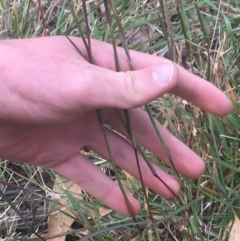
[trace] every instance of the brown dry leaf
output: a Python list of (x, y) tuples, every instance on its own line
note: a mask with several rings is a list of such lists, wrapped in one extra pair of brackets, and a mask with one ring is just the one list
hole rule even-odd
[(233, 209), (232, 210), (234, 214), (234, 222), (232, 226), (229, 238), (229, 241), (239, 241), (240, 239), (240, 220)]
[(101, 217), (103, 217), (107, 215), (113, 211), (114, 210), (108, 209), (110, 208), (100, 207), (99, 209), (99, 213)]
[[(81, 199), (81, 197), (82, 189), (76, 184), (62, 176), (58, 175), (55, 180), (53, 191), (51, 198), (53, 201), (57, 201), (60, 205), (53, 204), (55, 203), (50, 204), (49, 209), (51, 212), (48, 219), (48, 232), (43, 234), (42, 237), (53, 236), (51, 237), (56, 237), (50, 240), (55, 241), (63, 241), (65, 240), (65, 236), (58, 236), (62, 233), (67, 232), (74, 221), (75, 220), (69, 216), (72, 216), (76, 216), (77, 215), (75, 211), (71, 210), (71, 209), (68, 205), (67, 201), (61, 198), (61, 194), (64, 194), (65, 190), (71, 193), (73, 197), (78, 198), (76, 199)], [(70, 214), (69, 215), (68, 217), (66, 214)]]
[(199, 118), (201, 110), (201, 109), (195, 106), (192, 106), (193, 110), (193, 111), (195, 118)]
[(136, 178), (132, 176), (132, 175), (127, 172), (123, 171), (124, 175), (125, 173), (126, 179), (127, 187), (129, 191), (132, 189), (134, 183), (136, 183)]
[(226, 241), (228, 236), (229, 236), (230, 231), (233, 223), (233, 220), (231, 220), (231, 222), (230, 220), (226, 226), (225, 231), (224, 229), (224, 233), (221, 239), (221, 241)]

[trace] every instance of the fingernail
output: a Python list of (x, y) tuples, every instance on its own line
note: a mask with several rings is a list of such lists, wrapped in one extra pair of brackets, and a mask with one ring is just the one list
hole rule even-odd
[(158, 82), (162, 84), (164, 84), (169, 83), (172, 79), (174, 71), (174, 67), (172, 63), (170, 62), (163, 62), (163, 63), (159, 65), (154, 67), (153, 72), (153, 78)]

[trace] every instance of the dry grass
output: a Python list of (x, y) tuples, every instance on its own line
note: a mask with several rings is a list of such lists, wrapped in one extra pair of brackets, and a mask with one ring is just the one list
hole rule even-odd
[[(143, 240), (227, 240), (229, 230), (233, 217), (231, 206), (239, 213), (239, 186), (240, 182), (239, 173), (240, 128), (239, 87), (239, 35), (240, 31), (239, 20), (240, 9), (236, 1), (200, 1), (195, 4), (190, 1), (168, 1), (164, 4), (159, 1), (142, 1), (115, 1), (129, 47), (155, 55), (171, 58), (192, 72), (208, 80), (224, 91), (234, 103), (234, 110), (228, 117), (221, 119), (209, 115), (187, 102), (168, 94), (149, 104), (153, 115), (176, 136), (202, 157), (206, 163), (206, 171), (200, 179), (193, 181), (182, 179), (182, 191), (180, 195), (187, 207), (175, 200), (165, 200), (148, 190), (149, 202), (152, 208), (153, 215), (156, 220), (155, 227), (151, 230), (146, 228), (149, 222), (146, 204), (139, 182), (120, 170), (119, 172), (126, 188), (131, 190), (144, 206), (143, 210), (137, 217), (138, 221), (145, 222)], [(10, 183), (29, 189), (28, 194), (13, 186), (0, 185), (1, 189), (6, 196), (0, 200), (0, 237), (4, 240), (36, 240), (33, 231), (40, 233), (46, 228), (48, 197), (55, 174), (50, 171), (24, 165), (12, 164), (3, 159), (0, 164), (0, 178)], [(77, 219), (71, 232), (72, 236), (67, 236), (66, 241), (79, 240), (87, 234), (92, 233), (92, 237), (85, 240), (129, 240), (138, 237), (138, 232), (131, 220), (125, 218), (114, 212), (103, 215), (104, 206), (84, 192), (84, 200), (80, 203), (76, 203), (69, 197), (74, 209), (79, 211), (85, 221), (80, 224)], [(36, 1), (21, 0), (17, 1), (0, 1), (0, 30), (2, 39), (11, 38), (25, 38), (43, 36), (43, 25), (40, 19), (38, 6)], [(79, 36), (80, 34), (68, 1), (43, 1), (43, 8), (45, 19), (51, 35), (65, 34)], [(111, 36), (107, 27), (102, 18), (105, 10), (94, 1), (88, 1), (89, 20), (93, 38), (111, 42)], [(84, 153), (109, 176), (115, 179), (115, 173), (111, 165), (92, 152)], [(81, 1), (74, 0), (73, 7), (81, 27), (85, 31)], [(113, 21), (113, 35), (117, 41), (118, 45), (122, 45), (116, 21)], [(162, 18), (161, 6), (165, 7), (168, 18)], [(9, 206), (9, 200), (13, 203), (22, 216)], [(167, 171), (174, 174), (167, 166), (161, 166)], [(185, 218), (186, 207), (189, 212), (189, 217)], [(169, 51), (169, 47), (174, 45), (173, 51)], [(35, 195), (36, 190), (42, 197)], [(86, 229), (91, 226), (91, 230)]]

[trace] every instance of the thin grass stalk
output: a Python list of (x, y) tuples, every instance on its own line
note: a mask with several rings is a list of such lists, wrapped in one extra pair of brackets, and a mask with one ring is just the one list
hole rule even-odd
[[(149, 212), (149, 216), (151, 220), (152, 224), (154, 224), (154, 220), (150, 205), (148, 199), (145, 186), (143, 179), (142, 173), (139, 161), (138, 152), (134, 135), (131, 123), (129, 112), (128, 110), (124, 110), (125, 120), (127, 124), (127, 128), (126, 129), (130, 137), (132, 144), (136, 160), (138, 170), (142, 187), (143, 192), (147, 205), (148, 210)], [(112, 23), (108, 8), (107, 0), (104, 0), (106, 15), (109, 23), (112, 42), (114, 53), (116, 68), (118, 72), (121, 71), (118, 55), (115, 40), (114, 35), (112, 29)]]
[(145, 105), (146, 110), (149, 116), (153, 126), (159, 139), (160, 139), (161, 143), (162, 144), (165, 151), (168, 157), (169, 161), (173, 168), (178, 178), (180, 179), (180, 177), (178, 173), (174, 164), (173, 159), (169, 150), (169, 149), (166, 144), (156, 124), (155, 120), (152, 115), (151, 112), (151, 111), (148, 105)]
[[(27, 194), (41, 198), (43, 200), (45, 200), (55, 205), (61, 206), (64, 208), (66, 208), (66, 206), (56, 200), (52, 199), (32, 191), (29, 189), (21, 187), (11, 183), (7, 182), (3, 180), (0, 180), (0, 183), (6, 186), (12, 187), (14, 189), (18, 189), (22, 191)], [(83, 221), (84, 219), (86, 224), (87, 223), (87, 219), (83, 216), (78, 208), (76, 208), (77, 206), (75, 205), (76, 210)], [(22, 221), (26, 224), (27, 223), (26, 227), (32, 232), (35, 234), (33, 230), (29, 228), (30, 226), (27, 221), (26, 222), (24, 218)], [(58, 237), (66, 235), (65, 233), (53, 237), (51, 236), (51, 238)], [(44, 237), (43, 240), (48, 240), (50, 237)], [(73, 199), (71, 199), (71, 203), (77, 202), (72, 198)], [(69, 214), (62, 211), (62, 213), (67, 214), (65, 215), (69, 216)], [(43, 222), (45, 218), (43, 218), (39, 223)], [(67, 234), (71, 234), (75, 232), (74, 230), (73, 232)], [(66, 193), (68, 196), (69, 197), (68, 193), (66, 191)], [(14, 202), (14, 204), (18, 203), (19, 202)], [(19, 216), (21, 218), (22, 218), (20, 214)], [(90, 229), (90, 225), (88, 228)], [(50, 212), (48, 213), (51, 213), (51, 209)], [(7, 199), (6, 201), (8, 202)], [(19, 240), (18, 238), (17, 240)], [(25, 239), (23, 240), (25, 241)], [(70, 196), (71, 198), (71, 195)], [(18, 215), (18, 212), (17, 213)], [(79, 219), (78, 220), (79, 222)]]
[[(69, 192), (66, 192), (66, 194), (72, 205), (75, 211), (78, 215), (77, 217), (73, 218), (69, 213), (61, 211), (63, 213), (67, 216), (72, 218), (76, 221), (80, 223), (91, 232), (95, 230), (93, 229), (92, 225), (89, 223), (88, 219), (82, 210), (80, 206), (79, 208), (79, 200), (75, 200), (77, 199)], [(67, 208), (68, 209), (71, 211), (71, 209)]]
[(221, 11), (222, 5), (222, 0), (219, 0), (218, 3), (218, 7), (217, 14), (215, 22), (214, 30), (212, 36), (211, 43), (209, 48), (212, 49), (212, 44), (213, 46), (216, 31), (217, 27), (217, 24), (219, 19), (219, 15)]
[(144, 184), (142, 172), (138, 155), (138, 151), (136, 143), (136, 140), (134, 135), (133, 130), (131, 123), (129, 112), (128, 110), (124, 110), (125, 120), (127, 124), (127, 130), (131, 140), (134, 151), (136, 161), (137, 165), (137, 167), (139, 174), (140, 180), (142, 187), (143, 192), (147, 206), (149, 214), (149, 216), (151, 220), (153, 227), (154, 221), (154, 220), (151, 208), (149, 203), (148, 196), (147, 196), (145, 184)]
[[(118, 229), (127, 227), (135, 225), (136, 223), (132, 222), (133, 223), (126, 223), (112, 226), (104, 228), (103, 228), (100, 230), (90, 234), (78, 240), (79, 241), (88, 241), (97, 236), (113, 230), (117, 230)], [(57, 235), (45, 236), (46, 240), (50, 240), (56, 238), (65, 236), (66, 237), (68, 235), (74, 234), (79, 232), (84, 231), (81, 227), (80, 229), (75, 229), (71, 231), (65, 232)], [(28, 241), (39, 241), (39, 238), (31, 238), (27, 240)], [(137, 222), (138, 226), (139, 225), (143, 226), (142, 225), (146, 224), (146, 221), (140, 221), (142, 222)], [(25, 238), (24, 240), (20, 238), (15, 238), (14, 241), (26, 241)]]
[[(118, 181), (118, 183), (123, 195), (128, 208), (134, 222), (137, 223), (134, 213), (133, 209), (129, 201), (125, 191), (120, 180), (120, 175), (119, 177), (118, 171), (114, 162), (114, 159), (111, 150), (106, 133), (105, 125), (103, 116), (102, 111), (98, 109), (97, 111), (97, 115), (98, 119), (99, 122), (102, 127), (102, 131), (103, 131), (104, 138), (108, 152), (110, 160), (112, 164), (116, 177)], [(136, 225), (136, 226), (138, 230), (140, 235), (142, 234), (141, 230), (139, 226), (140, 225)]]
[[(107, 148), (110, 160), (112, 164), (117, 180), (122, 193), (126, 203), (129, 211), (134, 222), (136, 222), (136, 220), (133, 209), (130, 202), (129, 201), (125, 191), (120, 180), (120, 179), (114, 160), (111, 150), (108, 140), (106, 132), (104, 118), (101, 110), (97, 108), (96, 112), (98, 119), (100, 125), (101, 125), (104, 137), (104, 138)], [(92, 55), (91, 48), (90, 29), (88, 23), (86, 4), (85, 0), (83, 0), (83, 7), (85, 22), (87, 31), (86, 31), (88, 42), (88, 56), (90, 63), (94, 64), (94, 61)], [(139, 226), (137, 224), (136, 226), (141, 236), (141, 230)], [(81, 37), (84, 38), (84, 36)]]
[(92, 65), (93, 63), (94, 65), (92, 56), (91, 41), (91, 32), (89, 26), (87, 13), (86, 2), (85, 0), (82, 0), (83, 10), (84, 17), (86, 29), (86, 36), (87, 38), (88, 52), (89, 61)]
[(27, 29), (29, 24), (30, 23), (25, 23), (25, 21), (24, 20), (28, 18), (29, 15), (30, 3), (29, 1), (25, 1), (21, 4), (23, 5), (21, 10), (19, 11), (23, 11), (22, 16), (19, 15), (20, 19), (19, 24), (20, 24), (20, 28), (19, 29), (22, 33), (25, 32), (24, 34), (26, 37), (27, 31), (26, 27)]
[[(136, 140), (136, 145), (137, 149), (140, 153), (146, 162), (146, 163), (151, 171), (154, 177), (158, 179), (158, 180), (164, 184), (164, 185), (171, 193), (180, 203), (183, 203), (179, 198), (177, 194), (175, 193), (174, 192), (168, 185), (156, 172), (155, 168), (154, 168), (152, 163), (148, 158), (145, 152), (140, 143)], [(125, 121), (121, 115), (119, 111), (120, 110), (116, 110), (117, 114), (119, 117), (125, 129), (127, 130), (127, 126)]]
[(25, 219), (21, 213), (15, 206), (13, 202), (9, 200), (7, 196), (1, 191), (1, 188), (0, 190), (0, 196), (4, 197), (3, 198), (9, 205), (14, 210), (24, 223), (29, 231), (30, 231), (36, 235), (40, 240), (45, 241), (46, 241), (46, 240), (33, 230), (29, 223)]
[(171, 213), (169, 214), (164, 215), (164, 217), (157, 221), (156, 221), (155, 225), (156, 224), (157, 227), (159, 224), (164, 222), (168, 220), (173, 216), (174, 216), (183, 211), (186, 210), (194, 204), (205, 198), (205, 196), (200, 196), (200, 197), (195, 199), (188, 203), (182, 206), (175, 210), (171, 211)]
[(86, 50), (89, 56), (89, 54), (90, 54), (88, 45), (85, 38), (84, 39), (84, 34), (78, 21), (77, 17), (75, 13), (72, 5), (71, 0), (68, 0), (68, 1), (71, 11), (72, 14), (75, 22), (76, 24), (76, 26), (79, 32), (83, 42)]
[[(52, 199), (37, 193), (38, 192), (34, 192), (29, 189), (19, 186), (3, 180), (0, 180), (0, 184), (4, 184), (2, 185), (7, 186), (14, 188), (12, 189), (18, 189), (28, 194), (36, 196), (42, 198), (40, 199), (45, 199), (47, 201), (53, 201)], [(61, 205), (61, 204), (56, 201), (55, 202), (56, 204)]]
[(176, 58), (176, 52), (175, 45), (172, 32), (171, 24), (169, 20), (168, 13), (166, 6), (166, 1), (164, 0), (159, 0), (161, 7), (164, 23), (163, 25), (165, 30), (166, 37), (169, 50), (171, 60), (175, 62)]
[(47, 27), (44, 15), (42, 7), (41, 0), (37, 0), (40, 14), (41, 19), (44, 29), (47, 29)]
[[(134, 222), (136, 223), (136, 221), (134, 213), (131, 205), (128, 199), (125, 191), (120, 180), (114, 161), (108, 141), (105, 129), (105, 125), (104, 120), (102, 113), (100, 109), (96, 110), (96, 111), (99, 122), (99, 123), (102, 127), (103, 132), (109, 155), (111, 161), (118, 181), (119, 186), (121, 190), (127, 205), (129, 211), (131, 215)], [(88, 56), (88, 61), (92, 64), (94, 64), (94, 60), (92, 56), (91, 48), (90, 29), (88, 23), (86, 1), (82, 0), (83, 4), (84, 15), (86, 27), (86, 31), (88, 43), (87, 43), (80, 26), (78, 22), (77, 18), (70, 0), (68, 0), (71, 10), (73, 16), (76, 23), (76, 25), (79, 31), (82, 38), (82, 40), (87, 51)], [(87, 60), (87, 59), (79, 48), (73, 42), (70, 38), (66, 36), (67, 38), (81, 56), (86, 60)], [(136, 226), (141, 236), (141, 230), (138, 224)], [(45, 27), (47, 25), (44, 25), (44, 29)], [(45, 21), (42, 22), (45, 23)]]
[(59, 35), (60, 33), (60, 31), (61, 23), (64, 17), (65, 6), (67, 2), (67, 0), (64, 0), (64, 1), (62, 5), (61, 11), (60, 11), (56, 25), (56, 30), (54, 31), (54, 35)]
[(239, 52), (239, 47), (237, 45), (238, 39), (237, 41), (236, 36), (233, 29), (232, 28), (231, 23), (229, 19), (226, 15), (222, 13), (222, 15), (224, 19), (226, 27), (226, 31), (230, 38), (234, 53), (234, 54), (236, 58), (236, 62), (238, 69), (240, 69)]
[(202, 17), (197, 3), (194, 3), (194, 4), (198, 18), (201, 26), (201, 30), (202, 30), (205, 41), (207, 44), (207, 75), (206, 77), (208, 81), (210, 81), (211, 69), (210, 54), (210, 50), (211, 48), (209, 39), (206, 31)]
[[(167, 43), (168, 47), (168, 51), (171, 51), (170, 46), (169, 43), (169, 41), (167, 41), (167, 37), (168, 33), (167, 35), (167, 30), (162, 18), (161, 17), (159, 13), (158, 12), (158, 17), (160, 24), (160, 25), (162, 29), (164, 37), (165, 35), (166, 41), (166, 42), (165, 46)], [(171, 53), (171, 52), (170, 53), (170, 57), (172, 60)]]
[[(186, 48), (188, 55), (188, 56), (191, 60), (191, 48), (190, 44), (191, 40), (191, 35), (189, 33), (189, 27), (188, 22), (186, 18), (186, 13), (184, 11), (184, 5), (182, 1), (183, 0), (178, 0), (179, 3), (177, 7), (177, 10), (179, 17), (182, 29), (183, 35), (184, 35)], [(180, 4), (180, 8), (179, 10), (179, 6)], [(192, 71), (193, 73), (193, 68)]]
[(71, 39), (66, 35), (67, 36), (65, 36), (74, 47), (80, 56), (86, 60), (87, 62), (88, 60), (84, 54), (83, 53)]
[[(134, 67), (132, 63), (130, 54), (126, 40), (124, 33), (119, 16), (118, 15), (115, 6), (111, 0), (110, 0), (110, 4), (116, 20), (119, 28), (120, 34), (122, 38), (122, 41), (125, 52), (129, 61), (130, 66), (131, 70), (134, 70)], [(163, 147), (168, 157), (169, 161), (172, 165), (175, 172), (179, 179), (180, 181), (180, 177), (175, 167), (172, 157), (168, 148), (156, 125), (155, 121), (149, 108), (148, 105), (145, 105), (146, 109), (151, 121), (154, 128)], [(148, 161), (146, 161), (151, 171), (154, 176), (166, 186), (168, 190), (170, 190), (174, 197), (183, 205), (184, 205), (184, 203), (172, 190), (165, 182), (162, 182), (163, 180), (159, 177), (154, 168), (153, 165), (149, 165), (151, 163)], [(142, 183), (141, 174), (142, 174), (140, 169), (138, 169), (139, 170), (140, 180)], [(127, 123), (126, 125), (126, 129), (129, 134), (129, 127)], [(185, 216), (188, 216), (188, 210), (185, 209)], [(138, 157), (136, 151), (136, 157), (137, 163), (138, 161)], [(138, 162), (137, 164), (139, 168), (140, 168), (139, 163)], [(132, 140), (133, 145), (135, 141)], [(149, 214), (151, 215), (151, 213), (149, 210)], [(137, 150), (137, 149), (138, 148), (134, 149)], [(144, 194), (145, 196), (145, 191)]]
[(2, 7), (3, 11), (7, 10), (6, 9), (6, 2), (2, 0), (0, 0), (0, 4)]
[(49, 36), (49, 30), (48, 30), (44, 15), (42, 7), (41, 0), (37, 0), (40, 14), (40, 16), (44, 30), (43, 32), (43, 36)]
[[(110, 2), (115, 18), (117, 22), (122, 39), (123, 46), (127, 57), (130, 65), (131, 70), (135, 70), (135, 69), (132, 63), (130, 54), (127, 43), (124, 33), (119, 16), (118, 17), (117, 11), (112, 1), (113, 0), (110, 0)], [(157, 127), (153, 119), (154, 119), (151, 113), (151, 111), (148, 111), (148, 112), (148, 114), (153, 124), (155, 130), (157, 130), (158, 136), (158, 137), (161, 136), (159, 139), (168, 157), (169, 161), (173, 166), (174, 169), (177, 174), (178, 178), (179, 176), (179, 175), (176, 170), (175, 166), (174, 166), (172, 157), (171, 156), (168, 148)], [(145, 104), (146, 109), (149, 110), (149, 107), (146, 105)]]
[(131, 223), (123, 224), (112, 226), (106, 228), (102, 228), (102, 229), (96, 232), (86, 236), (80, 240), (77, 241), (86, 241), (90, 240), (90, 238), (96, 237), (96, 236), (112, 230), (116, 230), (120, 228), (128, 227), (129, 226), (136, 225), (136, 224), (140, 226), (141, 224), (141, 226), (147, 223), (144, 221), (140, 222), (135, 222)]
[[(124, 189), (120, 181), (116, 167), (113, 158), (107, 137), (105, 127), (104, 119), (101, 110), (97, 110), (97, 114), (99, 122), (102, 127), (103, 132), (110, 159), (113, 165), (114, 170), (116, 174), (116, 177), (119, 183), (120, 188), (122, 192), (130, 213), (134, 221), (136, 222), (133, 211), (132, 207), (128, 199)], [(132, 141), (135, 152), (140, 178), (144, 192), (144, 195), (147, 203), (150, 216), (152, 223), (154, 222), (150, 207), (144, 186), (141, 169), (140, 168), (138, 157), (136, 144), (132, 129), (130, 122), (130, 118), (128, 113), (125, 109), (125, 115), (126, 121), (128, 125), (127, 129)], [(82, 34), (83, 41), (87, 50), (89, 61), (91, 63), (95, 62), (93, 61), (91, 50), (90, 29), (88, 23), (86, 3), (87, 2), (83, 1), (83, 5), (84, 17), (86, 25), (87, 42), (86, 44), (85, 39)], [(111, 2), (112, 9), (115, 14), (116, 20), (119, 26), (120, 32), (122, 36), (122, 39), (124, 43), (126, 54), (129, 60), (132, 70), (133, 66), (131, 63), (131, 59), (130, 55), (125, 38), (120, 19), (118, 17), (117, 12), (114, 6), (113, 2)], [(81, 56), (84, 57), (83, 53), (79, 50), (75, 44), (67, 37), (69, 41), (70, 41)], [(71, 4), (70, 3), (72, 13), (76, 21), (77, 19), (75, 13)], [(113, 42), (115, 56), (117, 56), (116, 46), (113, 38)], [(117, 61), (116, 61), (118, 72), (120, 69), (120, 64), (117, 57)], [(105, 1), (108, 16), (108, 20), (110, 20), (107, 4)], [(78, 21), (77, 26), (80, 31), (78, 32), (82, 33), (79, 26)], [(156, 176), (156, 171), (154, 170), (152, 175)], [(137, 227), (141, 235), (140, 227), (137, 226)], [(154, 169), (152, 165), (150, 170)], [(111, 35), (113, 35), (111, 30)], [(111, 28), (111, 21), (110, 26)], [(157, 179), (161, 180), (160, 178)], [(166, 145), (163, 146), (166, 147)]]
[(112, 20), (109, 13), (109, 10), (107, 2), (109, 0), (104, 0), (104, 4), (106, 13), (107, 20), (109, 25), (111, 37), (112, 43), (114, 54), (115, 60), (116, 70), (119, 71), (121, 70), (121, 68), (118, 56), (116, 43), (115, 38), (112, 27)]
[(112, 10), (117, 23), (117, 27), (118, 26), (121, 37), (122, 42), (124, 51), (125, 51), (127, 57), (130, 65), (131, 70), (134, 70), (134, 68), (132, 64), (130, 52), (129, 51), (127, 42), (125, 36), (124, 31), (122, 26), (121, 21), (118, 15), (117, 10), (115, 7), (115, 6), (112, 0), (108, 0), (110, 4)]
[[(123, 195), (129, 211), (134, 222), (136, 223), (138, 221), (136, 221), (134, 213), (131, 205), (128, 199), (125, 191), (120, 180), (120, 178), (118, 174), (118, 172), (116, 168), (114, 160), (109, 143), (107, 137), (105, 128), (105, 124), (102, 112), (100, 109), (97, 109), (96, 111), (99, 123), (101, 125), (104, 136), (104, 138), (107, 148), (110, 160), (112, 164), (114, 171), (115, 172), (118, 183)], [(141, 234), (141, 230), (140, 227), (137, 226), (137, 228), (140, 234)], [(77, 49), (77, 47), (74, 43), (74, 47), (76, 47)], [(72, 41), (71, 42), (72, 44)]]

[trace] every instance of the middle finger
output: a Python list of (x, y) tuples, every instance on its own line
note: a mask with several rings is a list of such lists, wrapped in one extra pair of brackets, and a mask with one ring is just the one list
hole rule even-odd
[[(115, 165), (126, 171), (137, 178), (138, 180), (140, 179), (136, 161), (135, 154), (133, 148), (126, 140), (109, 130), (106, 130), (108, 140), (111, 150), (112, 154), (114, 158)], [(142, 156), (138, 153), (140, 167), (143, 177), (144, 184), (159, 194), (166, 198), (172, 198), (173, 196), (172, 192), (161, 182), (155, 177), (153, 175)], [(105, 159), (109, 160), (109, 156), (101, 128), (99, 127), (94, 134), (94, 141), (87, 147), (91, 149)], [(157, 165), (153, 164), (157, 174), (159, 175), (177, 196), (180, 189), (180, 186), (178, 181), (170, 175), (164, 171)]]

